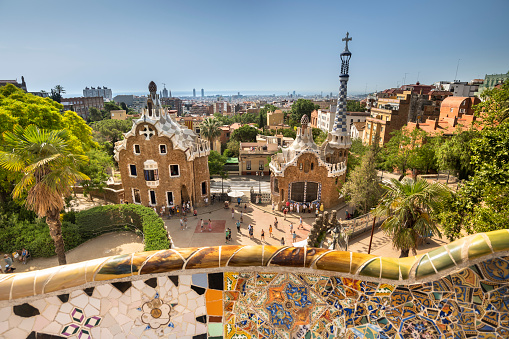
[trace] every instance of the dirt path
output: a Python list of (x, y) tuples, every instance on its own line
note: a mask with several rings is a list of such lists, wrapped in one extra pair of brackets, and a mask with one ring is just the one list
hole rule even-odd
[[(69, 264), (108, 256), (144, 251), (143, 239), (131, 232), (114, 232), (105, 234), (90, 240), (71, 250), (66, 253), (67, 263)], [(16, 273), (20, 272), (36, 270), (42, 269), (58, 265), (56, 256), (48, 258), (35, 258), (31, 260), (25, 266), (17, 261), (14, 265), (16, 268)]]

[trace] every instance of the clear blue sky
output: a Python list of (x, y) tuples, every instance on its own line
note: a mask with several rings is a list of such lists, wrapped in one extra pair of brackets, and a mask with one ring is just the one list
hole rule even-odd
[(59, 83), (70, 93), (80, 93), (85, 86), (108, 86), (114, 93), (146, 91), (148, 82), (153, 79), (159, 86), (163, 81), (172, 91), (189, 91), (204, 88), (207, 94), (228, 90), (244, 92), (257, 91), (338, 92), (339, 56), (345, 45), (340, 41), (348, 30), (353, 38), (349, 45), (351, 53), (349, 93), (364, 93), (367, 84), (368, 92), (401, 85), (405, 74), (407, 83), (415, 83), (419, 72), (419, 81), (427, 84), (441, 80), (454, 80), (457, 63), (460, 58), (458, 80), (467, 81), (494, 73), (506, 73), (509, 69), (509, 1), (346, 1), (270, 1), (266, 0), (208, 1), (46, 1), (0, 0), (0, 15), (3, 29), (0, 38), (0, 79), (13, 79), (25, 76), (29, 91), (47, 90)]

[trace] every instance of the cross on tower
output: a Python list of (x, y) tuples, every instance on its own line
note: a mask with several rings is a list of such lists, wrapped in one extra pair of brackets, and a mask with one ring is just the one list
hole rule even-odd
[(139, 133), (146, 137), (146, 140), (149, 140), (155, 133), (151, 128), (146, 125), (142, 131)]
[(348, 50), (348, 41), (351, 41), (352, 39), (353, 38), (349, 38), (349, 32), (347, 32), (346, 35), (346, 37), (341, 40), (346, 42), (345, 52), (346, 51)]

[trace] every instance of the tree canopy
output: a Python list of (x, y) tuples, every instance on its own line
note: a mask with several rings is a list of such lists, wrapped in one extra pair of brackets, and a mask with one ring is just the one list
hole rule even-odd
[(256, 141), (256, 137), (259, 133), (258, 129), (253, 127), (249, 125), (243, 125), (243, 126), (235, 130), (231, 133), (231, 140), (233, 140), (241, 142), (254, 142)]
[(304, 99), (299, 99), (292, 104), (290, 117), (289, 122), (290, 126), (294, 126), (299, 125), (301, 120), (302, 116), (306, 114), (310, 120), (311, 114), (314, 110), (320, 109), (320, 106), (315, 104), (310, 100)]

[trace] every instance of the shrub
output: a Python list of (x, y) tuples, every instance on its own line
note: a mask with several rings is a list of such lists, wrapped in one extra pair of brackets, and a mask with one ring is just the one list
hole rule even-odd
[(128, 204), (121, 204), (119, 205), (113, 205), (99, 206), (80, 212), (76, 214), (76, 221), (81, 237), (86, 240), (107, 232), (129, 229), (135, 231), (137, 230), (143, 233), (145, 247), (145, 251), (165, 249), (169, 248), (170, 244), (164, 224), (163, 220), (151, 209), (140, 205)]

